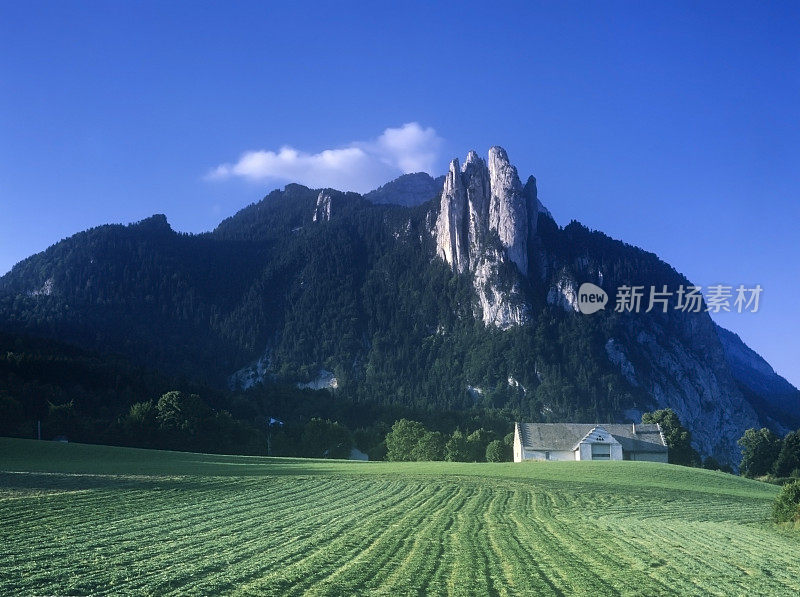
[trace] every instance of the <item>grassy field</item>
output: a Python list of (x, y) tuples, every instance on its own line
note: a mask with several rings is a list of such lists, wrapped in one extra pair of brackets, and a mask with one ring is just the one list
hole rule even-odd
[(686, 594), (797, 595), (800, 591), (800, 533), (778, 529), (767, 520), (777, 487), (719, 473), (665, 465), (631, 462), (484, 464), (436, 463), (369, 463), (204, 455), (0, 439), (0, 594), (117, 594), (390, 595), (427, 594), (484, 595), (655, 595)]

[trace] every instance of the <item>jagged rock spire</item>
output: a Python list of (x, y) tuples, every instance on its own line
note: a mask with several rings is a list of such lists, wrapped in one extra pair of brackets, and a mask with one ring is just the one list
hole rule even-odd
[(474, 269), (480, 257), (480, 249), (484, 244), (485, 234), (488, 229), (489, 207), (489, 202), (491, 194), (488, 170), (484, 162), (475, 151), (470, 151), (462, 168), (462, 177), (465, 183), (466, 198), (468, 213), (468, 239), (470, 267)]
[[(484, 323), (504, 328), (524, 322), (528, 316), (528, 308), (520, 289), (520, 280), (503, 280), (500, 273), (504, 262), (514, 263), (521, 277), (529, 274), (528, 253), (530, 247), (535, 247), (539, 211), (543, 211), (536, 195), (535, 179), (531, 177), (523, 188), (515, 167), (511, 165), (504, 149), (500, 147), (491, 147), (486, 163), (474, 151), (470, 151), (461, 169), (457, 160), (452, 160), (444, 185), (434, 232), (438, 254), (457, 272), (471, 271)], [(501, 245), (489, 240), (495, 233)]]
[(446, 176), (441, 198), (439, 215), (437, 219), (435, 232), (439, 254), (453, 267), (455, 271), (462, 272), (468, 268), (468, 255), (467, 232), (465, 226), (466, 196), (458, 160), (454, 159), (450, 164), (449, 172)]
[(527, 246), (528, 242), (528, 212), (519, 177), (516, 168), (510, 164), (507, 154), (502, 147), (494, 146), (489, 151), (488, 168), (491, 192), (489, 211), (489, 228), (496, 231), (509, 258), (524, 276), (528, 274)]
[(495, 146), (489, 150), (488, 165), (474, 151), (470, 151), (459, 172), (458, 160), (452, 160), (445, 182), (436, 227), (438, 253), (457, 271), (474, 270), (485, 248), (485, 241), (490, 231), (496, 231), (508, 259), (515, 264), (522, 275), (528, 275), (528, 244), (531, 233), (535, 233), (539, 207), (534, 179), (530, 179), (523, 189), (515, 167), (511, 165), (503, 148)]

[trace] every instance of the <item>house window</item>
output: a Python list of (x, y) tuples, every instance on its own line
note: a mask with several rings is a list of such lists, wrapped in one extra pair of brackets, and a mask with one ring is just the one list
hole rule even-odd
[(606, 444), (592, 443), (592, 460), (610, 460), (610, 444)]
[(546, 460), (550, 460), (550, 453), (551, 452), (547, 451), (545, 453), (545, 458)]

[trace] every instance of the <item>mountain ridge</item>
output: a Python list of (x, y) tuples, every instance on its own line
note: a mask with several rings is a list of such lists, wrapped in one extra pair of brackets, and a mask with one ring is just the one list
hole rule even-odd
[(528, 420), (592, 419), (602, 422), (633, 420), (645, 409), (673, 407), (693, 434), (696, 448), (725, 462), (738, 463), (735, 441), (748, 425), (788, 426), (785, 407), (773, 408), (770, 387), (743, 388), (713, 323), (706, 313), (631, 314), (604, 312), (588, 317), (577, 312), (577, 287), (591, 281), (611, 294), (622, 283), (689, 284), (687, 279), (654, 255), (573, 222), (561, 229), (538, 200), (533, 176), (523, 185), (503, 149), (493, 147), (486, 162), (471, 151), (462, 167), (454, 160), (439, 195), (411, 206), (393, 205), (386, 194), (379, 204), (357, 194), (290, 184), (226, 218), (210, 233), (189, 236), (173, 232), (164, 216), (154, 216), (132, 226), (107, 226), (84, 231), (22, 262), (0, 279), (0, 328), (59, 338), (87, 348), (118, 352), (177, 373), (222, 386), (237, 372), (260, 361), (262, 378), (307, 384), (326, 372), (336, 379), (336, 393), (355, 399), (426, 408), (489, 408)]

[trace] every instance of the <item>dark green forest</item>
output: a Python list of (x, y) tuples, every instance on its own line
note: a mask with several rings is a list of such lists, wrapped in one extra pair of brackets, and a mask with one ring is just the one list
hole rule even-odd
[[(470, 275), (456, 275), (435, 254), (431, 232), (432, 202), (412, 208), (370, 204), (358, 195), (331, 191), (331, 221), (313, 221), (318, 191), (291, 184), (223, 221), (213, 232), (197, 235), (175, 233), (160, 214), (133, 225), (107, 225), (81, 232), (22, 262), (0, 280), (0, 387), (4, 433), (30, 437), (37, 420), (48, 437), (64, 435), (77, 440), (261, 453), (265, 449), (301, 452), (303, 432), (312, 419), (344, 425), (360, 450), (380, 454), (382, 440), (396, 420), (407, 417), (434, 432), (470, 434), (483, 428), (502, 441), (514, 420), (619, 422), (627, 409), (653, 410), (649, 394), (628, 382), (606, 356), (605, 345), (611, 336), (634, 348), (637, 340), (629, 317), (609, 309), (586, 318), (547, 303), (546, 291), (558, 275), (578, 280), (588, 272), (603, 270), (608, 291), (622, 283), (689, 284), (686, 279), (655, 256), (573, 222), (563, 228), (544, 217), (528, 255), (535, 271), (519, 280), (530, 311), (530, 323), (503, 331), (482, 324)], [(176, 426), (159, 417), (159, 400), (173, 390), (203, 403), (190, 424)], [(651, 313), (636, 322), (651, 320), (701, 354), (705, 347), (690, 334), (692, 314)], [(231, 384), (231, 374), (261, 359), (270, 363), (264, 383), (246, 391)], [(325, 369), (338, 379), (335, 391), (298, 390), (297, 383), (311, 381)], [(637, 370), (647, 371), (648, 363), (629, 351)], [(272, 418), (283, 422), (279, 429), (266, 424)]]

